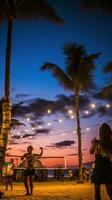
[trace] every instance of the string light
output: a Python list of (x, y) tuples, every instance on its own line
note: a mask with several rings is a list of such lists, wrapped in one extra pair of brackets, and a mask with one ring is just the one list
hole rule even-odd
[(96, 104), (92, 103), (91, 106), (91, 108), (96, 108)]
[(32, 130), (35, 130), (34, 126), (33, 128), (32, 126)]
[(87, 110), (83, 112), (87, 115), (89, 114), (89, 111)]
[(25, 129), (25, 132), (28, 132), (28, 129)]
[(106, 108), (110, 108), (110, 104), (106, 104)]
[(62, 133), (62, 136), (65, 136), (66, 134), (67, 133)]
[(30, 118), (28, 117), (25, 119), (28, 121), (30, 121)]
[(72, 114), (73, 112), (70, 108), (68, 111), (69, 114)]
[(59, 119), (59, 123), (62, 123), (62, 119)]
[(51, 122), (48, 122), (48, 126), (51, 126)]
[(42, 126), (40, 125), (37, 127), (40, 129), (42, 129)]
[(90, 131), (90, 128), (86, 128), (86, 131)]
[(49, 114), (51, 114), (51, 109), (48, 109), (47, 112)]
[(73, 119), (74, 119), (74, 115), (71, 115), (70, 118)]

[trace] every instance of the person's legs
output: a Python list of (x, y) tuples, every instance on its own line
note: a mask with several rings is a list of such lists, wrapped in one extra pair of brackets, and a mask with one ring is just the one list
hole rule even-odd
[(110, 199), (111, 200), (112, 200), (112, 184), (106, 184), (105, 187), (106, 185), (106, 190), (108, 195)]
[(6, 192), (8, 189), (8, 176), (6, 176), (5, 182), (6, 188)]
[(13, 177), (9, 176), (9, 185), (11, 186), (11, 190), (13, 190), (12, 178)]
[(101, 200), (100, 189), (101, 184), (100, 186), (100, 184), (96, 184), (94, 185), (95, 189), (95, 200)]
[(33, 194), (33, 176), (29, 176), (29, 181), (31, 194)]
[(25, 194), (28, 195), (29, 195), (29, 191), (28, 182), (28, 175), (25, 175), (24, 178), (24, 185), (27, 193)]

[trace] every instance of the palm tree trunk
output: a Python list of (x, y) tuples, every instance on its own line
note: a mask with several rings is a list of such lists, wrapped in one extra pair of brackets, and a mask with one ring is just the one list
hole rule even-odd
[(0, 137), (0, 170), (2, 170), (3, 164), (5, 159), (5, 155), (8, 142), (8, 138), (10, 133), (11, 117), (11, 110), (10, 93), (10, 69), (11, 55), (11, 51), (12, 35), (12, 27), (13, 23), (12, 20), (8, 20), (8, 28), (7, 39), (6, 56), (5, 73), (5, 97), (3, 98), (2, 105), (2, 123)]
[(81, 183), (83, 182), (82, 167), (82, 147), (81, 132), (80, 123), (79, 108), (79, 93), (78, 93), (76, 94), (75, 95), (75, 106), (76, 114), (77, 124), (77, 128), (78, 142), (78, 157), (79, 167), (79, 171), (78, 182)]

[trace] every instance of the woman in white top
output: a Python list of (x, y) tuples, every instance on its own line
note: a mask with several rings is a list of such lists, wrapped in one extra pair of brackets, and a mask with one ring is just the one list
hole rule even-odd
[(13, 183), (12, 182), (14, 169), (15, 167), (14, 160), (11, 158), (8, 163), (7, 167), (6, 178), (6, 183), (5, 181), (6, 185), (6, 190), (8, 190), (8, 185), (12, 186), (11, 187), (11, 190), (13, 190)]

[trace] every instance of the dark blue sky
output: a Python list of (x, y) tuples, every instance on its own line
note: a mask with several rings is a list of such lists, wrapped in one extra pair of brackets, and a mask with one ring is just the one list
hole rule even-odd
[[(64, 25), (59, 25), (51, 23), (45, 20), (35, 21), (28, 21), (30, 22), (16, 20), (13, 29), (11, 65), (11, 96), (13, 101), (18, 101), (23, 100), (28, 106), (27, 108), (21, 107), (23, 114), (19, 113), (18, 115), (22, 121), (26, 124), (25, 117), (33, 115), (30, 122), (25, 128), (20, 126), (20, 130), (15, 130), (11, 139), (13, 147), (12, 149), (18, 150), (21, 155), (25, 147), (24, 146), (29, 141), (30, 144), (36, 145), (35, 148), (39, 145), (44, 146), (46, 149), (45, 155), (50, 155), (51, 151), (53, 155), (57, 153), (55, 147), (64, 147), (64, 149), (58, 149), (60, 155), (66, 155), (69, 153), (74, 153), (74, 147), (70, 145), (76, 145), (75, 150), (77, 153), (77, 136), (73, 132), (74, 129), (76, 134), (76, 120), (70, 118), (66, 118), (65, 108), (69, 99), (63, 103), (63, 96), (59, 97), (56, 101), (55, 96), (60, 94), (71, 95), (71, 93), (65, 91), (61, 88), (56, 80), (47, 72), (43, 73), (39, 71), (40, 66), (47, 61), (52, 62), (63, 68), (64, 66), (64, 57), (62, 53), (62, 48), (65, 43), (74, 42), (80, 44), (85, 44), (88, 53), (102, 52), (102, 54), (96, 62), (97, 68), (95, 72), (95, 82), (99, 88), (100, 88), (107, 84), (110, 76), (104, 76), (102, 72), (103, 67), (112, 59), (112, 15), (109, 15), (100, 11), (88, 12), (83, 10), (79, 0), (49, 0), (49, 1), (55, 9), (57, 13), (64, 21)], [(96, 110), (92, 110), (89, 105), (90, 101), (86, 98), (81, 105), (81, 121), (82, 133), (85, 134), (83, 138), (85, 161), (90, 160), (90, 157), (88, 149), (92, 138), (97, 135), (100, 124), (106, 120), (110, 119), (111, 114), (105, 107), (104, 102), (93, 100), (97, 103)], [(0, 99), (3, 95), (4, 81), (4, 71), (5, 51), (6, 43), (7, 23), (5, 22), (0, 25)], [(27, 139), (32, 136), (26, 135), (26, 128), (32, 135), (33, 133), (31, 122), (35, 124), (35, 128), (39, 130), (38, 123), (38, 119), (41, 121), (44, 129), (42, 134), (45, 134), (47, 129), (47, 135), (42, 135), (40, 138), (35, 135), (34, 140)], [(38, 98), (42, 98), (46, 100), (55, 100), (50, 104), (55, 105), (55, 113), (50, 116), (46, 116), (46, 109), (45, 104), (48, 105), (51, 103), (42, 100), (38, 101)], [(20, 141), (13, 141), (13, 136), (17, 136), (18, 133), (26, 137), (22, 140), (19, 134)], [(84, 111), (90, 109), (90, 117), (85, 116)], [(47, 124), (50, 120), (52, 125), (49, 130)], [(57, 120), (61, 118), (63, 119), (63, 123), (59, 124)], [(70, 105), (74, 108), (72, 100)], [(85, 129), (90, 127), (89, 131)], [(19, 143), (20, 147), (16, 145)], [(23, 140), (23, 146), (21, 145)], [(16, 95), (18, 95), (18, 99)]]
[[(96, 78), (96, 82), (101, 88), (104, 81), (101, 71), (103, 66), (109, 61), (111, 60), (112, 54), (112, 46), (111, 48), (112, 40), (112, 15), (108, 15), (100, 11), (93, 12), (89, 12), (85, 11), (81, 8), (80, 1), (76, 0), (77, 1), (72, 0), (68, 1), (64, 0), (50, 0), (49, 2), (52, 4), (59, 15), (64, 21), (65, 23), (63, 26), (57, 25), (44, 20), (36, 21), (25, 22), (19, 21), (15, 21), (13, 30), (13, 34), (12, 57), (11, 86), (13, 94), (20, 93), (33, 93), (41, 97), (45, 95), (51, 98), (57, 94), (64, 91), (59, 87), (57, 82), (48, 74), (43, 74), (38, 70), (42, 63), (48, 61), (53, 62), (63, 67), (64, 62), (64, 58), (62, 52), (62, 48), (64, 43), (75, 42), (79, 44), (81, 43), (85, 44), (88, 53), (102, 52), (103, 53), (96, 63), (97, 65)], [(6, 41), (6, 23), (3, 23), (0, 27), (0, 43), (2, 48), (0, 48), (0, 58), (1, 62), (0, 67), (0, 82), (3, 92), (3, 85), (4, 61), (4, 57)], [(4, 93), (0, 92), (0, 97)], [(50, 92), (46, 91), (51, 88)]]

